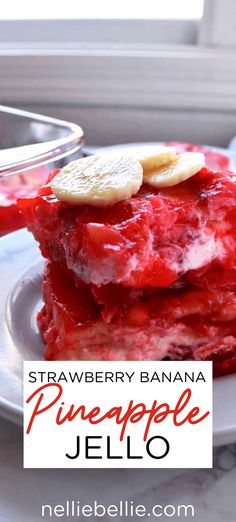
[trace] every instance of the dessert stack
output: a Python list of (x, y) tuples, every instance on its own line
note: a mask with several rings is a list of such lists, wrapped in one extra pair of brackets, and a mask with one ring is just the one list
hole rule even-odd
[(43, 285), (44, 305), (38, 316), (38, 322), (45, 344), (45, 358), (56, 360), (159, 360), (163, 359), (186, 360), (213, 360), (215, 376), (236, 371), (236, 186), (233, 173), (229, 171), (212, 171), (204, 166), (205, 157), (202, 152), (178, 152), (174, 146), (152, 146), (110, 154), (95, 155), (72, 162), (62, 169), (52, 172), (46, 185), (40, 188), (35, 196), (19, 199), (18, 204), (27, 226), (39, 243), (42, 255), (46, 258)]

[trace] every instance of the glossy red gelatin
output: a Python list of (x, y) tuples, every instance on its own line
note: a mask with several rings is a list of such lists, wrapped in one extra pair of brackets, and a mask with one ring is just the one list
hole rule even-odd
[(231, 172), (214, 172), (205, 168), (189, 180), (166, 190), (153, 190), (144, 185), (136, 196), (105, 209), (97, 209), (90, 206), (72, 206), (59, 201), (52, 193), (49, 186), (42, 187), (34, 197), (20, 198), (19, 207), (29, 228), (39, 242), (42, 253), (48, 260), (44, 276), (44, 296), (45, 304), (38, 317), (39, 326), (44, 338), (46, 359), (143, 360), (159, 360), (165, 358), (176, 360), (214, 360), (214, 375), (221, 375), (236, 371), (236, 188), (234, 176)]
[(19, 206), (29, 229), (40, 243), (41, 250), (44, 256), (68, 268), (85, 283), (101, 286), (111, 283), (133, 288), (160, 287), (182, 284), (185, 279), (197, 279), (200, 271), (202, 279), (204, 273), (213, 268), (220, 270), (233, 271), (236, 265), (236, 186), (233, 176), (229, 173), (215, 173), (205, 168), (189, 180), (169, 189), (153, 190), (144, 185), (136, 196), (127, 201), (123, 201), (109, 208), (99, 209), (88, 206), (72, 206), (59, 201), (52, 193), (50, 187), (43, 187), (36, 196), (19, 200)]
[(45, 304), (38, 317), (39, 326), (43, 334), (46, 347), (45, 352), (46, 359), (59, 360), (75, 359), (114, 360), (159, 360), (166, 357), (170, 359), (213, 360), (216, 376), (236, 369), (236, 292), (223, 291), (215, 293), (190, 287), (173, 292), (169, 290), (141, 291), (133, 293), (124, 288), (127, 297), (116, 294), (122, 290), (118, 288), (112, 288), (113, 300), (106, 295), (105, 299), (106, 305), (98, 303), (96, 290), (78, 280), (76, 286), (72, 273), (50, 262), (45, 266), (44, 281), (44, 296)]

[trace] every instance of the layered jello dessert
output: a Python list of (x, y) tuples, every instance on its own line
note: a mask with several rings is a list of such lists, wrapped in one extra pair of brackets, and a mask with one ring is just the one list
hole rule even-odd
[(41, 252), (46, 259), (43, 284), (44, 305), (38, 316), (38, 322), (45, 344), (45, 358), (52, 360), (85, 359), (104, 360), (213, 360), (215, 376), (236, 371), (236, 187), (234, 174), (229, 170), (217, 171), (206, 168), (204, 154), (198, 150), (183, 152), (173, 145), (146, 147), (117, 154), (96, 155), (72, 162), (62, 169), (52, 172), (46, 184), (40, 188), (35, 196), (19, 199), (18, 205), (28, 227), (40, 245)]

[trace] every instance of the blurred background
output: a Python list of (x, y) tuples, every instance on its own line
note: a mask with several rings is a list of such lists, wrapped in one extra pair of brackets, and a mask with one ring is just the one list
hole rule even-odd
[(78, 123), (84, 128), (87, 144), (105, 145), (130, 141), (181, 140), (225, 146), (236, 132), (236, 52), (236, 12), (234, 0), (146, 0), (142, 2), (128, 0), (110, 1), (106, 0), (94, 1), (69, 0), (62, 2), (43, 0), (37, 3), (26, 0), (9, 0), (0, 4), (0, 102), (4, 104), (38, 112)]

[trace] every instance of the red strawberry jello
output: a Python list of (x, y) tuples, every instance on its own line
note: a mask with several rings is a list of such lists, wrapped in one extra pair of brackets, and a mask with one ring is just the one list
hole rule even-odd
[(75, 286), (73, 274), (50, 261), (45, 268), (43, 288), (45, 304), (38, 316), (38, 322), (46, 345), (45, 358), (56, 360), (88, 360), (159, 360), (167, 357), (171, 359), (214, 360), (215, 375), (236, 371), (236, 294), (228, 291), (218, 293), (186, 287), (175, 292), (171, 290), (145, 291), (134, 294), (126, 292), (126, 299), (121, 300), (122, 289), (112, 288), (113, 300), (104, 298), (105, 304), (99, 304), (96, 293), (90, 286), (78, 281)]
[(231, 175), (220, 173), (216, 173), (204, 168), (191, 179), (168, 189), (155, 190), (144, 184), (138, 194), (127, 201), (122, 201), (111, 207), (101, 209), (86, 205), (75, 206), (59, 201), (48, 186), (42, 188), (37, 196), (19, 200), (19, 206), (23, 213), (27, 225), (39, 243), (43, 255), (48, 258), (71, 270), (86, 283), (100, 286), (112, 283), (136, 288), (151, 287), (167, 287), (175, 283), (182, 284), (185, 277), (191, 273), (191, 278), (199, 270), (208, 270), (212, 265), (227, 269), (234, 269), (236, 261), (236, 185)]
[[(18, 204), (28, 227), (40, 245), (41, 252), (47, 260), (44, 277), (44, 306), (37, 319), (46, 345), (45, 355), (46, 359), (147, 360), (176, 359), (213, 360), (216, 375), (236, 371), (236, 187), (234, 175), (229, 172), (214, 172), (204, 167), (187, 179), (163, 188), (152, 185), (153, 181), (145, 175), (141, 188), (132, 196), (108, 206), (97, 207), (93, 204), (71, 203), (58, 199), (49, 183), (41, 188), (35, 196), (19, 199)], [(50, 176), (50, 180), (59, 175), (57, 171)], [(154, 173), (159, 176), (159, 168)]]

